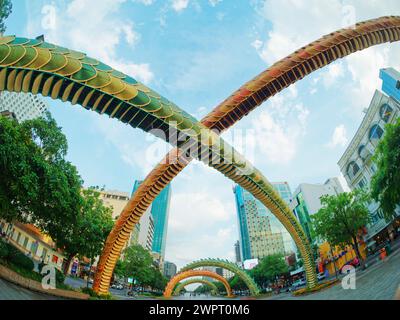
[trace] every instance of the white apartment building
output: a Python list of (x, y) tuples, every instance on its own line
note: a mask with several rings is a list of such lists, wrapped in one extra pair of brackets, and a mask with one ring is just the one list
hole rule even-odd
[(325, 195), (337, 195), (344, 192), (344, 190), (338, 178), (334, 177), (329, 179), (323, 184), (317, 184), (303, 183), (298, 186), (293, 194), (292, 202), (291, 200), (290, 205), (290, 209), (291, 209), (302, 226), (308, 238), (311, 243), (316, 239), (311, 239), (310, 228), (311, 220), (311, 216), (319, 211), (322, 207), (320, 198)]
[[(378, 144), (385, 132), (385, 125), (396, 121), (400, 116), (400, 104), (394, 99), (377, 90), (375, 93), (362, 121), (355, 135), (339, 161), (338, 164), (351, 190), (362, 188), (369, 188), (372, 177), (377, 170), (376, 165), (372, 162), (372, 157)], [(364, 239), (370, 248), (375, 245), (376, 239), (379, 243), (379, 238), (384, 233), (389, 236), (393, 229), (390, 222), (385, 221), (378, 202), (371, 202), (368, 207), (371, 217), (371, 221), (367, 228), (367, 233)]]
[(44, 116), (44, 115), (48, 109), (48, 105), (42, 98), (37, 95), (34, 95), (30, 93), (19, 93), (3, 91), (4, 92), (0, 92), (0, 112), (4, 111), (8, 111), (14, 113), (18, 122), (22, 122), (28, 120), (30, 120)]

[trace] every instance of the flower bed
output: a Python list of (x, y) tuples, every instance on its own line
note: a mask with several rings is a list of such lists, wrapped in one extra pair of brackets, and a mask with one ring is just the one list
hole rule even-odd
[(302, 295), (309, 294), (325, 289), (329, 288), (338, 283), (340, 281), (335, 279), (321, 284), (319, 284), (315, 287), (311, 289), (307, 288), (303, 288), (295, 291), (292, 293), (294, 296), (298, 296)]

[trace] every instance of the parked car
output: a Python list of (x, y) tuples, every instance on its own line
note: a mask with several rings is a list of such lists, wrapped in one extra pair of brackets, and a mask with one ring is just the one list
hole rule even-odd
[(291, 287), (291, 291), (292, 290), (302, 287), (306, 285), (306, 280), (304, 279), (300, 279), (294, 282), (293, 283)]

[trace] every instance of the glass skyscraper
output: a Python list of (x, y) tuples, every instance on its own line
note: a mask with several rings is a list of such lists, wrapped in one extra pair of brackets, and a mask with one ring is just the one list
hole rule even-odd
[[(152, 252), (159, 253), (164, 260), (167, 233), (169, 213), (170, 200), (171, 196), (171, 187), (169, 183), (155, 199), (152, 204), (151, 208), (151, 212), (154, 222), (154, 235), (152, 247)], [(137, 189), (142, 182), (143, 181), (135, 181), (132, 193), (133, 194)]]
[[(264, 205), (247, 191), (241, 187), (237, 185), (234, 189), (236, 204), (239, 229), (239, 236), (240, 252), (242, 261), (255, 258), (261, 259), (266, 256), (276, 253), (288, 254), (295, 251), (294, 243), (289, 234), (279, 221)], [(291, 196), (290, 186), (285, 182), (281, 183), (271, 183), (284, 200), (289, 203)]]

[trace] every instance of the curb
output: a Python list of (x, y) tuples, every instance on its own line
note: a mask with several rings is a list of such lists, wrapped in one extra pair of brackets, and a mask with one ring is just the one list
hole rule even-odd
[(29, 279), (24, 277), (20, 275), (14, 271), (0, 264), (0, 278), (24, 288), (33, 291), (49, 295), (68, 299), (83, 300), (87, 300), (91, 297), (88, 295), (83, 293), (66, 290), (60, 289), (51, 289), (47, 290), (42, 288), (42, 284), (34, 280)]

